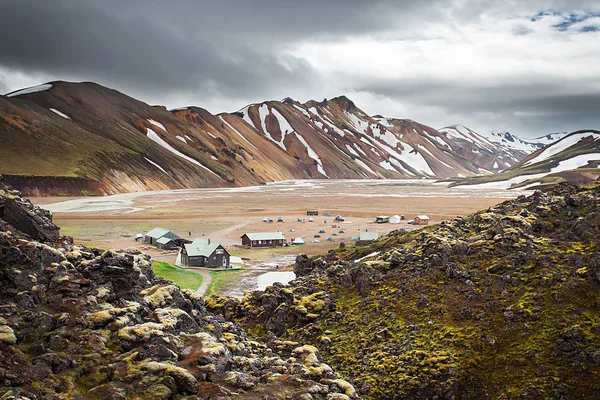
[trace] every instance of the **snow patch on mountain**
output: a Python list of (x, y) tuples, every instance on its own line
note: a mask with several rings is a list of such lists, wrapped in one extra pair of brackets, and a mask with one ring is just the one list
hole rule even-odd
[(359, 159), (354, 159), (354, 162), (361, 166), (363, 169), (367, 171), (376, 176), (378, 175), (366, 164), (361, 160)]
[(351, 123), (356, 129), (359, 133), (367, 134), (367, 129), (370, 125), (368, 123), (360, 119), (355, 115), (351, 113), (345, 112), (344, 112), (347, 117)]
[(272, 110), (271, 108), (271, 113), (277, 118), (280, 129), (282, 136), (282, 142), (285, 135), (290, 134), (294, 131), (294, 130), (287, 120), (284, 116), (280, 114), (278, 110), (273, 108)]
[(396, 172), (396, 170), (391, 164), (389, 161), (383, 161), (379, 163), (380, 166), (385, 169), (391, 171)]
[(415, 174), (408, 170), (402, 165), (400, 161), (399, 161), (394, 158), (390, 158), (389, 161), (397, 170), (403, 173), (413, 176), (415, 176)]
[(487, 135), (487, 139), (492, 142), (500, 144), (508, 148), (515, 150), (522, 151), (529, 154), (534, 152), (543, 146), (543, 144), (526, 141), (517, 137), (513, 135), (508, 132), (497, 132), (493, 131)]
[(66, 119), (71, 120), (71, 118), (67, 115), (53, 108), (49, 108), (49, 110), (58, 115)]
[(297, 109), (299, 111), (304, 115), (308, 117), (309, 118), (311, 118), (310, 114), (304, 109), (295, 104), (292, 106)]
[(175, 137), (184, 143), (187, 144), (187, 142), (185, 138), (181, 136), (178, 135)]
[(561, 139), (567, 135), (568, 135), (568, 132), (563, 132), (561, 133), (553, 133), (540, 137), (531, 140), (534, 141), (532, 142), (538, 143), (544, 146), (551, 144)]
[(351, 154), (352, 154), (357, 157), (361, 157), (359, 155), (350, 145), (346, 144), (345, 146)]
[(6, 97), (13, 97), (26, 94), (30, 94), (48, 90), (52, 88), (52, 84), (41, 84), (43, 85), (39, 85), (19, 90), (18, 91), (7, 94), (6, 93)]
[(324, 169), (320, 158), (317, 154), (300, 134), (296, 132), (295, 134), (298, 139), (305, 147), (310, 158), (311, 158), (316, 162), (317, 166), (317, 170), (323, 175), (329, 178)]
[(165, 169), (155, 162), (145, 157), (144, 158), (144, 159), (166, 174), (168, 175), (168, 174)]
[(523, 166), (532, 165), (532, 164), (541, 162), (563, 151), (576, 144), (580, 141), (588, 137), (592, 137), (596, 140), (600, 139), (600, 134), (589, 132), (581, 132), (583, 133), (574, 134), (565, 138), (561, 139), (553, 144), (548, 146), (539, 154), (535, 157), (523, 164)]
[(519, 176), (503, 181), (491, 182), (473, 185), (466, 185), (463, 187), (470, 188), (503, 189), (508, 189), (512, 186), (526, 181), (532, 179), (538, 179), (551, 174), (572, 170), (585, 166), (591, 161), (600, 161), (600, 153), (591, 153), (589, 154), (582, 154), (559, 162), (557, 166), (549, 170), (551, 171), (536, 174), (524, 175)]
[(274, 139), (270, 137), (270, 135), (267, 130), (266, 123), (266, 117), (270, 114), (268, 105), (266, 104), (262, 104), (259, 108), (259, 117), (261, 125), (262, 131), (267, 135), (268, 135), (270, 140), (274, 141)]
[(230, 124), (221, 116), (219, 116), (220, 120), (230, 129), (245, 141), (251, 146), (257, 150), (259, 150), (249, 141), (236, 129)]
[(399, 142), (405, 150), (400, 153), (386, 145), (369, 137), (367, 138), (372, 141), (372, 143), (379, 147), (393, 157), (405, 163), (416, 170), (430, 176), (435, 176), (426, 160), (420, 153), (407, 143), (400, 141)]
[(148, 119), (147, 121), (156, 126), (160, 128), (166, 132), (168, 132), (167, 131), (164, 125), (159, 122), (156, 121), (152, 119)]
[(381, 124), (387, 127), (391, 128), (395, 127), (394, 126), (390, 121), (389, 119), (381, 117), (372, 117)]
[(357, 151), (358, 151), (364, 156), (366, 156), (366, 154), (362, 149), (357, 143), (353, 143), (353, 145)]
[(214, 175), (218, 177), (218, 175), (202, 164), (196, 160), (180, 152), (174, 148), (165, 141), (155, 132), (151, 129), (147, 127), (147, 137), (167, 150), (176, 155), (204, 169)]
[[(336, 133), (340, 136), (343, 137), (345, 136), (345, 132), (341, 130), (336, 126), (335, 125), (331, 119), (325, 115), (322, 117), (324, 117), (323, 122), (327, 125)], [(327, 121), (328, 119), (329, 121), (329, 122)]]

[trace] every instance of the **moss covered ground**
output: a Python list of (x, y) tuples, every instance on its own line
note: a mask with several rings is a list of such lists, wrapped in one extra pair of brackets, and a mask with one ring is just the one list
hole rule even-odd
[(229, 288), (237, 285), (239, 281), (241, 274), (245, 271), (242, 269), (233, 269), (231, 270), (227, 270), (209, 271), (212, 279), (206, 291), (205, 296), (220, 293)]
[[(596, 398), (600, 385), (600, 184), (586, 190), (563, 184), (545, 193), (539, 192), (528, 198), (521, 197), (475, 214), (409, 233), (393, 232), (372, 245), (347, 247), (310, 261), (312, 272), (301, 277), (288, 286), (268, 288), (265, 292), (247, 295), (240, 303), (220, 304), (234, 319), (247, 327), (249, 332), (265, 339), (273, 332), (282, 343), (289, 341), (310, 343), (320, 348), (327, 362), (345, 378), (350, 380), (363, 396), (374, 399), (405, 398), (493, 398), (497, 399)], [(354, 261), (374, 252), (379, 252), (359, 262)]]

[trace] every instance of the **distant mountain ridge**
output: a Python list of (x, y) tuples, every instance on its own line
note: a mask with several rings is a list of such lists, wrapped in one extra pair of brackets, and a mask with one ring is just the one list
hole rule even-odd
[(587, 183), (600, 177), (600, 131), (587, 130), (585, 131), (578, 131), (565, 135), (555, 142), (538, 150), (510, 168), (493, 176), (479, 177), (471, 177), (455, 182), (455, 185), (469, 185), (473, 187), (515, 189), (535, 189), (561, 182)]
[(526, 155), (500, 143), (495, 143), (465, 128), (439, 130), (411, 120), (369, 116), (345, 96), (301, 103), (290, 98), (248, 105), (237, 112), (214, 115), (199, 107), (191, 106), (169, 111), (161, 106), (151, 106), (117, 91), (91, 82), (71, 83), (58, 81), (12, 92), (0, 98), (0, 131), (4, 145), (0, 150), (3, 161), (0, 170), (9, 182), (31, 195), (107, 194), (133, 191), (226, 186), (244, 186), (289, 179), (382, 179), (467, 177), (501, 170), (515, 165)]

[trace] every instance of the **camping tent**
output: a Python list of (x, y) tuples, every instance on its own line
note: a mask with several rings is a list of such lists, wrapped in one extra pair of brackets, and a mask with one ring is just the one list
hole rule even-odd
[(297, 238), (293, 240), (292, 244), (295, 245), (303, 245), (305, 243), (303, 239), (301, 237), (297, 237)]
[(401, 219), (399, 215), (395, 215), (389, 218), (389, 223), (392, 224), (399, 224)]

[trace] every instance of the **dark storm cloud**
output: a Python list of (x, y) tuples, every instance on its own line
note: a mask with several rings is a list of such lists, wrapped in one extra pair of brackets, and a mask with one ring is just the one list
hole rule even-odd
[(288, 59), (285, 67), (279, 63), (276, 55), (254, 51), (250, 46), (231, 43), (223, 47), (209, 35), (177, 36), (170, 26), (160, 24), (162, 17), (158, 14), (151, 18), (142, 13), (126, 12), (120, 8), (100, 9), (93, 5), (84, 5), (77, 2), (52, 2), (10, 1), (1, 3), (3, 15), (11, 15), (0, 26), (0, 35), (5, 39), (0, 44), (1, 64), (15, 69), (41, 71), (58, 75), (90, 76), (89, 80), (101, 79), (120, 83), (128, 87), (136, 87), (146, 91), (173, 90), (216, 86), (226, 95), (232, 92), (251, 92), (271, 81), (284, 81), (288, 79), (310, 79), (310, 67), (299, 60)]
[[(395, 0), (312, 0), (294, 1), (272, 0), (228, 0), (212, 1), (182, 0), (166, 2), (155, 0), (0, 0), (0, 92), (18, 89), (17, 82), (39, 83), (35, 79), (91, 80), (117, 89), (145, 101), (173, 106), (194, 105), (224, 107), (210, 111), (235, 110), (244, 101), (257, 101), (288, 96), (300, 99), (329, 97), (347, 92), (363, 91), (417, 107), (436, 107), (442, 111), (435, 122), (453, 113), (460, 116), (494, 114), (494, 124), (511, 119), (514, 126), (525, 126), (527, 121), (552, 113), (563, 121), (599, 121), (590, 116), (598, 101), (578, 79), (559, 79), (544, 85), (516, 73), (513, 84), (494, 85), (474, 84), (459, 71), (449, 79), (441, 79), (433, 69), (427, 76), (396, 78), (371, 77), (366, 74), (354, 74), (352, 62), (340, 62), (335, 66), (336, 74), (331, 75), (331, 64), (324, 67), (293, 51), (304, 44), (352, 43), (364, 39), (411, 41), (426, 40), (434, 35), (462, 35), (461, 26), (480, 23), (483, 34), (490, 21), (521, 18), (525, 23), (513, 25), (508, 33), (520, 38), (528, 38), (536, 35), (527, 23), (531, 18), (564, 17), (567, 31), (571, 25), (592, 18), (597, 1), (545, 0), (518, 1), (464, 0), (401, 1)], [(417, 67), (432, 49), (425, 47), (420, 52), (411, 53)], [(367, 54), (363, 56), (374, 63), (386, 63), (386, 53)], [(433, 24), (444, 29), (431, 32)], [(559, 19), (556, 32), (563, 28)], [(358, 104), (367, 110), (370, 104)], [(489, 129), (503, 127), (491, 125)]]

